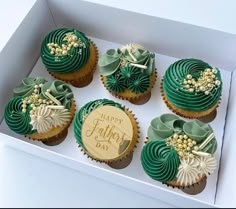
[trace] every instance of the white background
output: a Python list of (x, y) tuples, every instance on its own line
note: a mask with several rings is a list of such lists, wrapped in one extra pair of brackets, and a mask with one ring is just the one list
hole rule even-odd
[[(0, 207), (85, 207), (162, 207), (167, 206), (166, 204), (123, 189), (123, 188), (113, 186), (104, 182), (76, 172), (72, 170), (49, 162), (7, 147), (1, 146), (0, 149)], [(225, 1), (209, 0), (208, 1), (198, 0), (191, 1), (185, 0), (168, 0), (162, 1), (146, 0), (142, 2), (131, 0), (109, 0), (89, 0), (91, 1), (104, 3), (113, 6), (174, 20), (202, 26), (224, 31), (236, 34), (236, 28), (233, 22), (235, 18), (236, 1), (232, 0)], [(0, 52), (5, 45), (35, 1), (36, 0), (20, 0), (22, 1), (10, 0), (6, 1), (0, 0), (1, 5), (0, 22)], [(93, 187), (100, 188), (101, 192), (96, 194), (93, 190)], [(77, 181), (78, 178), (82, 179), (78, 185)], [(107, 195), (114, 198), (106, 199)]]

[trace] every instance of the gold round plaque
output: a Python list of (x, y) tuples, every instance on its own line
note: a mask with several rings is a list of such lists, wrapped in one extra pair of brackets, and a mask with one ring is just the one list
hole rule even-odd
[(116, 107), (112, 106), (102, 106), (92, 111), (87, 117), (83, 123), (81, 133), (82, 131), (82, 140), (85, 147), (88, 153), (92, 158), (97, 159), (103, 161), (110, 161), (117, 160), (126, 155), (130, 151), (131, 145), (133, 148), (133, 139), (134, 135), (132, 122), (126, 112)]

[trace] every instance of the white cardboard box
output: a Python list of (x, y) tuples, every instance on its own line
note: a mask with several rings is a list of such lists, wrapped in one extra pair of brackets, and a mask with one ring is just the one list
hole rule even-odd
[[(233, 71), (236, 65), (236, 61), (233, 56), (236, 52), (236, 36), (234, 35), (208, 29), (155, 17), (82, 1), (50, 0), (46, 1), (37, 1), (23, 21), (0, 55), (0, 64), (3, 71), (0, 80), (0, 107), (0, 117), (2, 121), (0, 128), (0, 138), (10, 145), (33, 154), (78, 170), (90, 175), (104, 179), (112, 184), (116, 184), (177, 206), (224, 206), (235, 206), (236, 203), (233, 198), (236, 193), (234, 188), (235, 184), (232, 180), (236, 172), (233, 166), (233, 155), (236, 145), (232, 141), (232, 130), (235, 111), (233, 107), (235, 101), (233, 97), (233, 89), (235, 77)], [(2, 119), (4, 106), (12, 94), (12, 89), (27, 75), (40, 75), (48, 79), (52, 79), (46, 72), (39, 56), (39, 52), (41, 41), (48, 32), (57, 27), (74, 27), (84, 32), (92, 38), (102, 54), (109, 48), (132, 42), (137, 42), (157, 53), (158, 83), (152, 91), (152, 99), (146, 104), (142, 106), (136, 106), (112, 97), (100, 83), (98, 70), (95, 74), (92, 84), (82, 89), (73, 88), (79, 108), (88, 101), (98, 98), (109, 98), (122, 103), (131, 108), (137, 116), (141, 126), (141, 135), (140, 142), (134, 154), (134, 159), (130, 166), (122, 170), (114, 170), (103, 164), (99, 164), (91, 161), (84, 156), (77, 147), (71, 127), (66, 142), (54, 147), (48, 147), (39, 142), (33, 142), (25, 139), (9, 130)], [(159, 84), (165, 69), (178, 58), (186, 57), (193, 57), (202, 59), (213, 65), (221, 68), (224, 84), (222, 102), (218, 110), (217, 119), (211, 123), (218, 137), (220, 145), (216, 155), (221, 162), (218, 177), (218, 171), (209, 178), (207, 187), (201, 195), (193, 196), (186, 195), (177, 190), (170, 189), (150, 179), (141, 168), (139, 158), (147, 128), (152, 118), (168, 111), (160, 97)], [(96, 86), (96, 95), (92, 94)], [(228, 116), (225, 123), (226, 111)], [(228, 104), (228, 93), (230, 99)], [(229, 94), (230, 85), (231, 89)]]

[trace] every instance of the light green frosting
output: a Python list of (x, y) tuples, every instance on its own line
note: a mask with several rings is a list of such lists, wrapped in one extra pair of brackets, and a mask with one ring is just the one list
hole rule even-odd
[(182, 109), (187, 111), (198, 112), (206, 111), (218, 103), (222, 92), (222, 82), (220, 73), (218, 68), (217, 71), (216, 78), (221, 82), (220, 86), (216, 87), (211, 91), (209, 95), (205, 95), (204, 92), (190, 92), (184, 88), (182, 83), (188, 74), (192, 74), (195, 79), (199, 77), (201, 72), (202, 72), (207, 68), (212, 68), (210, 65), (200, 60), (194, 59), (182, 59), (170, 65), (165, 74), (163, 80), (163, 87), (164, 93), (169, 102), (170, 102), (175, 106)]
[(82, 141), (81, 130), (83, 123), (83, 122), (88, 115), (95, 109), (102, 106), (114, 106), (123, 110), (125, 109), (121, 106), (122, 105), (111, 100), (105, 99), (97, 99), (99, 100), (92, 101), (83, 106), (76, 115), (73, 125), (74, 133), (75, 139), (76, 137), (76, 141), (83, 149), (87, 150), (86, 149)]
[[(99, 64), (100, 71), (103, 76), (108, 76), (114, 73), (119, 69), (122, 68), (121, 64), (122, 60), (125, 60), (131, 63), (139, 64), (147, 66), (147, 68), (145, 71), (146, 74), (150, 75), (154, 72), (155, 68), (155, 54), (143, 49), (137, 49), (133, 54), (137, 61), (134, 61), (126, 49), (124, 53), (122, 53), (120, 49), (117, 50), (113, 49), (109, 49), (106, 53), (99, 58), (98, 66)], [(144, 70), (140, 70), (141, 73)]]
[[(181, 119), (177, 116), (173, 114), (164, 114), (159, 117), (153, 119), (148, 129), (148, 136), (149, 140), (154, 141), (164, 141), (175, 133), (181, 133), (185, 134), (196, 141), (198, 145), (202, 143), (213, 131), (210, 125), (202, 122), (198, 120), (193, 120), (189, 122), (187, 122)], [(201, 151), (207, 152), (212, 154), (216, 152), (217, 146), (217, 142), (215, 138)]]
[[(90, 54), (90, 43), (87, 37), (81, 32), (75, 29), (60, 28), (50, 32), (45, 38), (42, 43), (41, 48), (41, 57), (43, 62), (45, 66), (49, 71), (57, 73), (64, 74), (72, 73), (81, 69), (87, 62), (89, 58)], [(55, 43), (59, 45), (65, 44), (65, 40), (64, 42), (63, 40), (68, 32), (73, 32), (85, 45), (85, 47), (72, 47), (67, 55), (60, 56), (54, 55), (50, 53), (50, 50), (47, 45), (49, 43)]]
[(68, 109), (70, 109), (72, 102), (73, 97), (73, 93), (71, 89), (68, 85), (63, 82), (59, 80), (53, 80), (55, 81), (45, 83), (41, 89), (41, 96), (44, 100), (44, 98), (48, 98), (45, 94), (48, 88), (50, 90), (50, 94), (56, 98), (56, 99), (60, 101), (62, 105), (66, 107)]
[(23, 78), (21, 85), (18, 87), (14, 88), (13, 92), (14, 94), (14, 96), (18, 96), (27, 97), (31, 95), (33, 93), (35, 85), (43, 84), (47, 82), (45, 79), (39, 77), (33, 78), (34, 77), (29, 77), (24, 79)]
[(23, 113), (22, 110), (22, 104), (23, 104), (22, 100), (23, 98), (19, 96), (14, 96), (16, 97), (11, 98), (5, 108), (4, 118), (5, 118), (6, 123), (11, 130), (19, 134), (24, 135), (30, 134), (34, 132), (30, 123), (31, 120), (29, 114), (30, 109), (28, 106), (26, 113)]
[(180, 164), (180, 160), (177, 151), (171, 146), (167, 146), (165, 142), (163, 141), (152, 141), (147, 144), (144, 147), (141, 154), (141, 162), (145, 172), (153, 179), (164, 183), (169, 182), (175, 179), (177, 175), (179, 166)]

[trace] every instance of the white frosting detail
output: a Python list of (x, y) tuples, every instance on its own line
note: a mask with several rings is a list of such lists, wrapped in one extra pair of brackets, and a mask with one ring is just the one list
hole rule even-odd
[(180, 165), (178, 169), (177, 180), (177, 182), (184, 186), (191, 185), (197, 182), (198, 178), (199, 178), (198, 173), (198, 164), (199, 164), (197, 160), (196, 159), (192, 159), (188, 158), (189, 159), (181, 159), (181, 161)]
[(201, 157), (197, 158), (198, 163), (199, 165), (199, 169), (198, 169), (200, 176), (206, 175), (207, 176), (208, 176), (213, 173), (216, 169), (217, 165), (217, 161), (216, 161), (215, 157), (211, 156), (209, 157)]
[(51, 114), (52, 110), (47, 108), (46, 106), (42, 105), (35, 110), (35, 111), (33, 115), (31, 115), (31, 120), (30, 124), (32, 125), (33, 129), (33, 130), (37, 130), (38, 133), (45, 133), (49, 131), (52, 127), (52, 121)]
[(143, 49), (145, 48), (141, 45), (136, 43), (130, 43), (132, 44), (128, 44), (120, 48), (120, 49), (122, 52), (122, 53), (126, 52), (124, 51), (127, 50), (132, 53), (133, 53), (137, 50), (139, 49)]
[(54, 109), (52, 112), (51, 116), (52, 118), (52, 125), (55, 127), (59, 126), (60, 127), (64, 125), (68, 122), (70, 121), (71, 117), (71, 113), (66, 109)]

